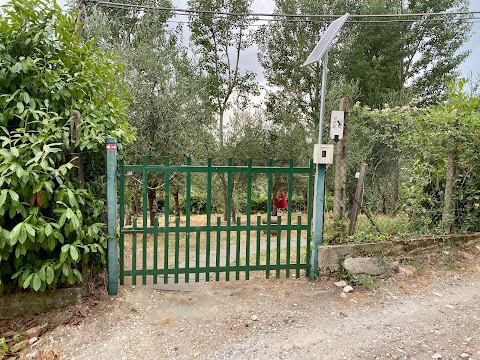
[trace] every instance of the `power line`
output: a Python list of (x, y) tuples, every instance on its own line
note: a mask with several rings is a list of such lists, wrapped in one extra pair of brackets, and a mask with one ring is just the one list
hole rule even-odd
[[(296, 18), (334, 19), (339, 17), (342, 15), (310, 14), (297, 14), (271, 13), (239, 13), (219, 11), (188, 9), (172, 8), (147, 5), (132, 4), (102, 1), (101, 0), (93, 3), (98, 6), (113, 8), (119, 8), (145, 10), (153, 10), (171, 12), (180, 15), (217, 15), (243, 17), (271, 17), (275, 18), (279, 17)], [(472, 16), (480, 13), (480, 11), (457, 11), (455, 12), (418, 13), (394, 14), (376, 14), (358, 15), (354, 14), (350, 15), (350, 18), (391, 18), (393, 17), (398, 18), (413, 17), (418, 18), (436, 16), (450, 16), (455, 15)]]
[[(367, 26), (380, 26), (389, 27), (389, 24), (395, 23), (395, 21), (359, 21), (355, 22), (349, 22), (352, 24), (361, 24)], [(259, 19), (256, 21), (263, 21), (268, 23), (260, 24), (246, 24), (245, 27), (258, 27), (265, 26), (269, 23), (275, 22), (275, 20), (265, 19)], [(283, 23), (309, 23), (318, 22), (318, 20), (310, 20), (304, 19), (306, 20), (284, 20)], [(171, 20), (166, 20), (167, 23), (184, 24), (189, 24), (191, 21)], [(466, 19), (472, 23), (479, 23), (480, 17), (474, 17)], [(439, 19), (427, 19), (423, 20), (426, 22), (445, 21)], [(406, 22), (412, 22), (407, 20), (406, 20)], [(320, 22), (326, 21), (325, 19)]]

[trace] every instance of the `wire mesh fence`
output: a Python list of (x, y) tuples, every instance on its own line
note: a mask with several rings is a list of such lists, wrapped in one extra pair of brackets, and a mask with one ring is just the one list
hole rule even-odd
[(350, 155), (348, 151), (356, 151), (351, 144), (350, 150), (348, 140), (336, 143), (335, 163), (327, 170), (327, 199), (325, 219), (325, 241), (331, 243), (351, 241), (379, 240), (394, 237), (406, 237), (439, 234), (474, 232), (480, 230), (480, 191), (478, 187), (478, 175), (480, 164), (473, 163), (467, 165), (460, 162), (458, 158), (452, 155), (437, 163), (420, 165), (407, 153), (392, 149), (383, 149), (383, 152), (371, 153), (369, 157), (360, 158), (354, 154)]

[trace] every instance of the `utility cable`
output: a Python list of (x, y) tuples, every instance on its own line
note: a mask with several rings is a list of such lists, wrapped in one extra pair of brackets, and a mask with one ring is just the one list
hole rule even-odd
[[(343, 15), (311, 14), (297, 14), (275, 13), (238, 13), (222, 11), (188, 9), (161, 7), (157, 6), (133, 4), (103, 1), (102, 0), (91, 2), (97, 6), (113, 8), (120, 8), (146, 10), (145, 9), (177, 13), (177, 15), (217, 15), (243, 17), (271, 17), (276, 18), (280, 17), (293, 18), (300, 18), (333, 19), (338, 18)], [(364, 18), (389, 18), (393, 17), (398, 18), (406, 18), (413, 17), (417, 18), (437, 16), (450, 16), (455, 15), (472, 16), (480, 13), (480, 11), (456, 11), (454, 12), (417, 13), (391, 14), (374, 14), (360, 15), (352, 14), (348, 17), (351, 19)]]

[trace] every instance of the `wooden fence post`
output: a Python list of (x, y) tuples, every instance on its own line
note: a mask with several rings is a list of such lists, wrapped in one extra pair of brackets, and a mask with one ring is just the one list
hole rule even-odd
[(445, 233), (449, 234), (453, 231), (455, 220), (455, 208), (456, 190), (457, 168), (457, 148), (458, 144), (454, 144), (453, 149), (449, 152), (448, 156), (448, 160), (446, 178), (445, 192), (444, 199), (444, 205), (442, 217), (442, 221), (444, 226)]
[[(336, 147), (334, 183), (334, 198), (333, 217), (334, 219), (338, 218), (343, 219), (345, 215), (346, 183), (347, 167), (347, 135), (346, 131), (347, 121), (347, 115), (345, 114), (343, 138), (336, 143)], [(343, 97), (340, 101), (339, 110), (346, 112), (348, 111), (348, 99)]]

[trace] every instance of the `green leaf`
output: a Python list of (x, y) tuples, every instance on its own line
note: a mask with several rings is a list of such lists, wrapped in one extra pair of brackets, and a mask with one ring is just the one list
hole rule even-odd
[(74, 214), (72, 210), (70, 209), (72, 208), (67, 208), (66, 213), (66, 217), (69, 219), (71, 219)]
[(59, 226), (61, 226), (61, 227), (65, 224), (66, 218), (66, 211), (64, 211), (60, 218), (58, 222)]
[(10, 245), (12, 246), (16, 244), (16, 243), (20, 241), (20, 237), (21, 231), (23, 227), (23, 222), (20, 222), (22, 223), (17, 224), (10, 233)]
[(53, 229), (51, 225), (48, 222), (45, 227), (45, 234), (47, 237), (51, 235), (53, 233)]
[[(9, 207), (8, 213), (10, 218), (13, 218), (17, 213), (17, 208), (16, 206), (12, 206), (15, 204), (11, 204), (13, 205)], [(15, 205), (17, 205), (16, 203)]]
[(15, 147), (11, 147), (10, 150), (13, 156), (15, 157), (19, 157), (19, 150)]
[(73, 214), (71, 220), (72, 225), (75, 230), (79, 229), (80, 225), (78, 218), (75, 214)]
[(30, 274), (25, 280), (23, 283), (23, 287), (24, 289), (28, 288), (30, 284), (34, 274)]
[(12, 201), (17, 202), (19, 201), (19, 196), (15, 191), (11, 190), (9, 190), (10, 198), (11, 196)]
[(78, 260), (79, 256), (78, 250), (77, 250), (75, 246), (70, 246), (70, 255), (72, 259), (76, 262)]
[(81, 273), (77, 269), (73, 269), (73, 272), (76, 277), (81, 281), (83, 281), (83, 277)]
[(55, 232), (55, 237), (59, 242), (63, 244), (65, 239), (64, 238), (64, 237), (61, 232)]
[(46, 281), (48, 285), (52, 284), (52, 283), (54, 279), (54, 270), (49, 266), (47, 266), (46, 269)]
[(23, 113), (24, 109), (24, 104), (21, 102), (17, 102), (17, 108), (19, 112), (19, 113)]
[(3, 206), (5, 202), (7, 197), (8, 191), (7, 189), (2, 189), (0, 193), (0, 207), (2, 207)]
[(42, 281), (46, 281), (46, 271), (45, 266), (42, 266), (42, 267), (38, 273), (40, 277), (40, 278)]
[(35, 292), (36, 290), (36, 292), (40, 289), (42, 282), (40, 277), (39, 274), (35, 274), (33, 278), (33, 282), (32, 286)]
[(68, 277), (70, 274), (71, 270), (69, 266), (65, 263), (63, 263), (62, 268), (62, 272), (65, 277)]
[(67, 278), (67, 282), (71, 285), (73, 285), (75, 282), (75, 276), (73, 272), (74, 271), (71, 271), (68, 276)]
[(51, 252), (52, 251), (55, 249), (56, 245), (56, 243), (57, 243), (55, 238), (53, 237), (49, 237), (48, 240), (48, 248)]
[(25, 228), (27, 232), (31, 237), (35, 237), (35, 233), (36, 233), (34, 228), (29, 224), (25, 224)]
[(11, 276), (11, 279), (16, 279), (19, 275), (23, 273), (23, 269), (22, 269), (18, 271)]
[(18, 178), (22, 178), (25, 173), (25, 172), (21, 166), (17, 166), (15, 171), (16, 175)]

